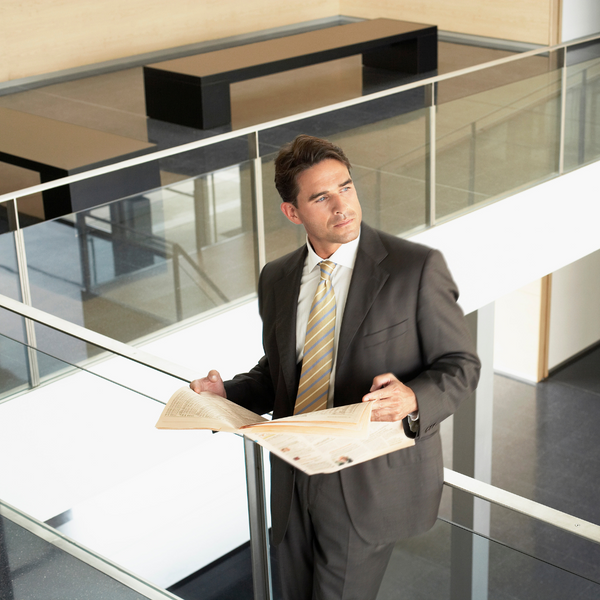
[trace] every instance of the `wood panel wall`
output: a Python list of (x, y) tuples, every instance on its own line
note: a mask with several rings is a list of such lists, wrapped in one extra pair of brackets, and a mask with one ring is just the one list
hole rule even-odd
[(545, 45), (558, 42), (560, 0), (376, 0), (341, 0), (342, 13), (364, 18), (385, 17), (425, 23), (435, 24), (442, 30)]
[(339, 14), (339, 0), (303, 0), (299, 2), (287, 2), (279, 0), (7, 0), (1, 0), (0, 17), (0, 81), (7, 81), (87, 65), (153, 51), (283, 26)]
[(286, 2), (278, 0), (103, 0), (3, 0), (0, 12), (0, 82), (49, 73), (163, 49), (262, 30), (341, 14), (366, 18), (385, 17), (436, 24), (443, 30), (543, 44), (557, 41), (561, 0), (306, 0), (300, 2)]

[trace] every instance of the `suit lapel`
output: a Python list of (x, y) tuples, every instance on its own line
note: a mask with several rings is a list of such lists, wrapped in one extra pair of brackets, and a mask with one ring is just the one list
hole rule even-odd
[(343, 362), (347, 351), (351, 344), (359, 328), (367, 315), (385, 282), (390, 275), (380, 264), (387, 255), (387, 251), (375, 231), (363, 223), (361, 231), (361, 235), (355, 264), (349, 289), (341, 327), (337, 353), (337, 370)]
[(274, 284), (276, 303), (276, 337), (280, 359), (281, 368), (290, 402), (290, 415), (294, 405), (295, 396), (297, 373), (296, 340), (296, 323), (297, 305), (304, 263), (307, 251), (305, 245), (291, 255), (283, 268), (283, 277)]

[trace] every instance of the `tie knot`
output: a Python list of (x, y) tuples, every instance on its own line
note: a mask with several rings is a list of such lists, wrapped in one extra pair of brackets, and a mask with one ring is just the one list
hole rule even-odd
[(336, 265), (333, 261), (326, 260), (319, 263), (321, 276), (321, 279), (324, 280), (330, 281), (332, 273)]

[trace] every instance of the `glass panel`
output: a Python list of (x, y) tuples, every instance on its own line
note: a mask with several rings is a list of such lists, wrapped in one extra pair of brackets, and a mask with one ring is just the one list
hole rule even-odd
[(159, 189), (26, 228), (24, 233), (33, 303), (35, 307), (123, 342), (130, 342), (254, 292), (255, 288), (254, 239), (251, 203), (252, 192), (249, 163), (242, 163), (192, 178), (181, 175), (192, 158), (182, 154), (179, 159), (160, 166), (171, 169), (160, 173), (171, 182)]
[(546, 600), (563, 600), (567, 598), (577, 598), (583, 600), (595, 600), (600, 592), (600, 585), (554, 565), (537, 559), (529, 555), (438, 519), (433, 529), (423, 535), (397, 543), (378, 595), (378, 600), (396, 600), (399, 589), (408, 598), (441, 600), (479, 598), (525, 600), (540, 598)]
[[(0, 455), (12, 457), (4, 465), (0, 486), (0, 498), (35, 518), (50, 525), (77, 542), (163, 588), (169, 587), (213, 563), (246, 543), (249, 539), (243, 446), (238, 436), (200, 431), (163, 431), (154, 427), (167, 399), (184, 382), (123, 359), (106, 357), (86, 370), (73, 368), (65, 363), (54, 369), (68, 375), (0, 403)], [(244, 555), (238, 560), (239, 568), (248, 572), (250, 558)]]
[[(26, 347), (22, 344), (4, 335), (0, 335), (0, 402), (4, 396), (28, 389), (30, 379), (29, 362)], [(7, 325), (14, 325), (19, 329), (20, 319), (15, 315), (6, 311), (0, 311), (0, 326), (4, 332), (11, 327)]]
[[(260, 137), (265, 153), (263, 157), (263, 192), (267, 238), (267, 260), (271, 260), (296, 248), (305, 241), (304, 229), (291, 225), (278, 209), (281, 202), (272, 182), (274, 174), (273, 161), (280, 147), (302, 133), (326, 138), (343, 148), (352, 165), (352, 174), (361, 202), (364, 221), (373, 226), (393, 234), (400, 234), (425, 225), (425, 167), (426, 113), (423, 87), (350, 108), (336, 111), (264, 132)], [(277, 151), (266, 154), (275, 147)]]
[[(25, 331), (23, 319), (14, 313), (0, 308), (0, 338), (0, 398), (10, 391), (22, 388), (28, 385), (29, 379), (29, 374), (25, 349), (22, 344), (25, 340)], [(21, 300), (21, 295), (15, 245), (15, 233), (7, 232), (0, 235), (0, 294), (16, 300)], [(20, 342), (16, 344), (13, 340)]]
[[(34, 171), (0, 161), (0, 196), (6, 194), (27, 188), (41, 183), (39, 173)], [(19, 223), (21, 228), (36, 223), (44, 219), (44, 215), (43, 198), (41, 193), (37, 193), (19, 198), (17, 202), (17, 208), (19, 216)], [(9, 226), (8, 212), (7, 207), (4, 203), (0, 203), (0, 233), (4, 233), (14, 228)]]
[(568, 70), (565, 127), (565, 170), (567, 171), (592, 161), (597, 160), (600, 154), (600, 41), (570, 48), (567, 55)]
[(491, 538), (516, 550), (522, 552), (600, 584), (600, 545), (562, 529), (507, 508), (477, 499), (461, 491), (445, 486), (440, 517), (446, 520), (452, 521), (459, 525), (473, 529), (473, 522), (465, 519), (473, 519), (473, 505), (477, 505), (477, 524), (475, 528), (478, 532), (488, 534)]
[[(0, 597), (6, 600), (27, 600), (39, 598), (79, 598), (83, 600), (100, 600), (107, 597), (116, 600), (135, 600), (150, 597), (135, 591), (75, 557), (62, 549), (29, 531), (6, 517), (0, 516), (0, 569), (2, 573), (0, 580)], [(157, 597), (157, 592), (152, 590), (152, 597)]]
[(21, 297), (17, 259), (14, 233), (10, 232), (0, 234), (0, 294), (21, 301)]
[(439, 83), (436, 125), (436, 216), (439, 220), (479, 203), (540, 181), (557, 172), (558, 154), (560, 102), (560, 70), (556, 70), (556, 52), (547, 56), (537, 56), (445, 81)]

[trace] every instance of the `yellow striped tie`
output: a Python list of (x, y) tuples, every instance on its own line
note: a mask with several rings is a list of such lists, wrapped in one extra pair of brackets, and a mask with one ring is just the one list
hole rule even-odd
[(325, 409), (327, 404), (330, 376), (333, 362), (336, 309), (336, 304), (334, 292), (331, 282), (331, 276), (336, 264), (330, 261), (323, 261), (319, 264), (321, 272), (321, 276), (310, 311), (304, 347), (304, 353), (301, 373), (294, 414)]

